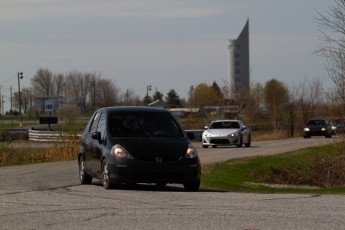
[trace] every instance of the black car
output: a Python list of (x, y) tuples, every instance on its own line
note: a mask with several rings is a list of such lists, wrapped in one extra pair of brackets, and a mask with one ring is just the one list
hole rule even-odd
[(174, 117), (170, 112), (164, 109), (160, 108), (133, 106), (119, 106), (117, 107), (108, 107), (99, 109), (93, 114), (82, 135), (78, 158), (80, 183), (83, 184), (91, 184), (93, 177), (102, 180), (104, 188), (108, 189), (122, 183), (153, 183), (160, 187), (165, 187), (167, 183), (178, 183), (184, 185), (185, 190), (190, 191), (198, 191), (200, 184), (201, 166), (197, 151), (192, 145), (188, 136)]
[(304, 128), (303, 138), (309, 138), (312, 136), (324, 136), (327, 138), (331, 138), (332, 136), (332, 125), (327, 119), (321, 118), (315, 118), (317, 119), (312, 119), (307, 122)]

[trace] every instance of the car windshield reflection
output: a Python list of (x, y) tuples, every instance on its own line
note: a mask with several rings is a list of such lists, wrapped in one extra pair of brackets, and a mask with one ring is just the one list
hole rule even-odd
[(166, 114), (158, 113), (153, 113), (149, 112), (143, 113), (144, 112), (138, 113), (129, 112), (125, 113), (114, 113), (109, 116), (110, 122), (109, 131), (112, 137), (160, 137), (183, 138), (184, 135), (178, 124), (171, 117)]
[(240, 124), (238, 122), (226, 121), (224, 122), (214, 122), (210, 127), (210, 129), (238, 129), (240, 128)]

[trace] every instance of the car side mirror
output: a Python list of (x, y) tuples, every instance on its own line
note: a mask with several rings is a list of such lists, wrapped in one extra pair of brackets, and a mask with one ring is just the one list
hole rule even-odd
[(195, 136), (193, 132), (187, 132), (187, 135), (190, 140), (196, 139), (195, 138)]
[(97, 141), (101, 142), (101, 133), (99, 132), (94, 132), (91, 134), (91, 138), (95, 140), (99, 140)]

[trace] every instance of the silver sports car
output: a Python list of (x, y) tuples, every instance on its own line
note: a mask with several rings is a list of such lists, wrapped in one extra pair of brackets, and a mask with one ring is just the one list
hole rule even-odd
[(209, 146), (215, 147), (220, 146), (236, 145), (237, 147), (241, 147), (245, 144), (245, 147), (250, 147), (251, 143), (250, 131), (248, 127), (244, 125), (244, 123), (240, 120), (216, 120), (211, 123), (210, 126), (206, 126), (204, 131), (202, 135), (202, 144), (203, 148), (207, 148)]

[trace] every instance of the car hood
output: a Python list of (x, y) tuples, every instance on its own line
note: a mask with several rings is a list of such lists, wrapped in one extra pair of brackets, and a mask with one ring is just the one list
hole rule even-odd
[(179, 159), (185, 155), (188, 147), (189, 140), (185, 138), (178, 139), (172, 138), (123, 138), (116, 140), (116, 144), (120, 144), (122, 146), (136, 159), (151, 161), (156, 161), (156, 158), (159, 157), (163, 159), (163, 162), (180, 160)]
[(239, 129), (209, 129), (207, 130), (206, 130), (209, 134), (214, 135), (218, 135), (222, 136), (232, 134), (230, 133), (235, 133), (239, 131)]

